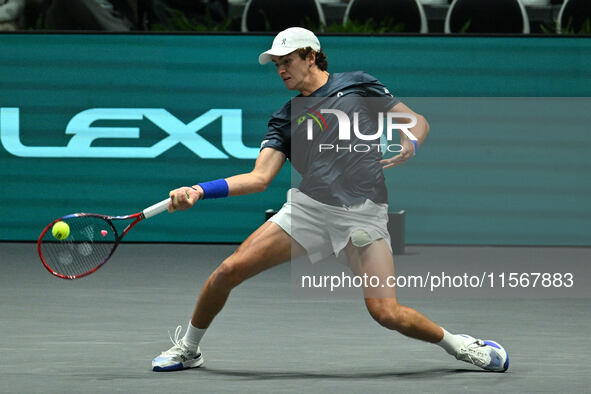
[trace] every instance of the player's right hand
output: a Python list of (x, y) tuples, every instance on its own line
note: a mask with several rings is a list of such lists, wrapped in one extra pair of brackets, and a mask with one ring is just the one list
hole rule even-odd
[(202, 197), (203, 193), (200, 187), (193, 188), (184, 186), (170, 191), (169, 194), (171, 200), (168, 206), (168, 212), (172, 213), (177, 210), (185, 210), (190, 208)]

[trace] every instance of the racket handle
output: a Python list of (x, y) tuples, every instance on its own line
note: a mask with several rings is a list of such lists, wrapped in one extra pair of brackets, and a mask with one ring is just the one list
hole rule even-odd
[(166, 199), (147, 208), (142, 211), (143, 215), (146, 219), (166, 211), (171, 199), (169, 198)]

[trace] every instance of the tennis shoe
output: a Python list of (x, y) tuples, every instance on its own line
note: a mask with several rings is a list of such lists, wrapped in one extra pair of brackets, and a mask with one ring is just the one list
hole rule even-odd
[(462, 334), (461, 336), (465, 338), (465, 342), (458, 351), (456, 357), (459, 360), (467, 362), (489, 371), (502, 372), (506, 371), (509, 366), (509, 357), (505, 349), (495, 341), (476, 339), (470, 336)]
[(169, 333), (169, 337), (174, 346), (169, 349), (161, 353), (160, 355), (153, 359), (152, 364), (153, 371), (175, 371), (190, 368), (194, 368), (200, 366), (205, 362), (199, 347), (195, 350), (189, 349), (184, 343), (180, 336), (181, 334), (182, 327), (178, 326), (175, 331), (174, 339)]

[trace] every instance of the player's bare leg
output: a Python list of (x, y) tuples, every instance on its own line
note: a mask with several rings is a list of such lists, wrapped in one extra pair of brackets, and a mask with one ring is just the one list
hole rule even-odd
[(380, 285), (376, 288), (364, 288), (365, 304), (371, 316), (381, 325), (392, 330), (395, 330), (409, 337), (437, 344), (457, 359), (471, 363), (487, 370), (502, 372), (508, 369), (509, 360), (506, 350), (496, 342), (479, 340), (467, 335), (455, 335), (448, 332), (414, 309), (399, 304), (396, 297), (396, 288), (387, 286), (387, 277), (394, 277), (394, 270), (393, 257), (385, 240), (381, 239), (365, 247), (354, 247), (350, 241), (346, 249), (351, 269), (357, 275), (378, 276)]
[(233, 254), (223, 261), (221, 265), (210, 275), (203, 288), (194, 311), (191, 322), (193, 326), (203, 329), (207, 328), (215, 317), (223, 307), (232, 289), (245, 280), (259, 273), (305, 253), (303, 247), (296, 243), (280, 226), (272, 222), (266, 222), (245, 240)]
[(204, 334), (207, 327), (223, 307), (232, 289), (245, 280), (267, 269), (287, 261), (305, 252), (304, 248), (298, 244), (279, 226), (272, 222), (266, 222), (245, 240), (233, 254), (222, 262), (218, 268), (210, 275), (203, 288), (198, 300), (190, 323), (184, 337), (180, 337), (182, 327), (178, 326), (172, 341), (174, 346), (161, 354), (153, 360), (152, 365), (154, 371), (171, 371), (202, 366), (204, 360), (199, 347), (199, 343)]
[(398, 304), (395, 287), (386, 287), (387, 277), (394, 277), (394, 266), (392, 254), (385, 240), (381, 239), (365, 247), (356, 247), (349, 243), (346, 250), (351, 268), (356, 275), (376, 276), (385, 287), (369, 288), (364, 289), (365, 304), (371, 316), (381, 325), (389, 329), (398, 331), (404, 335), (414, 338), (434, 343), (442, 341), (444, 334), (442, 328), (414, 309)]

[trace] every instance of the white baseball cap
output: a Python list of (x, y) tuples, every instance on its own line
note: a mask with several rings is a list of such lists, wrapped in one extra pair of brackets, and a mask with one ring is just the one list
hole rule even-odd
[(292, 27), (278, 33), (273, 42), (271, 49), (264, 52), (259, 55), (259, 63), (264, 64), (268, 63), (272, 60), (270, 56), (284, 56), (300, 48), (310, 47), (315, 51), (319, 51), (321, 48), (319, 40), (312, 31), (299, 27)]

